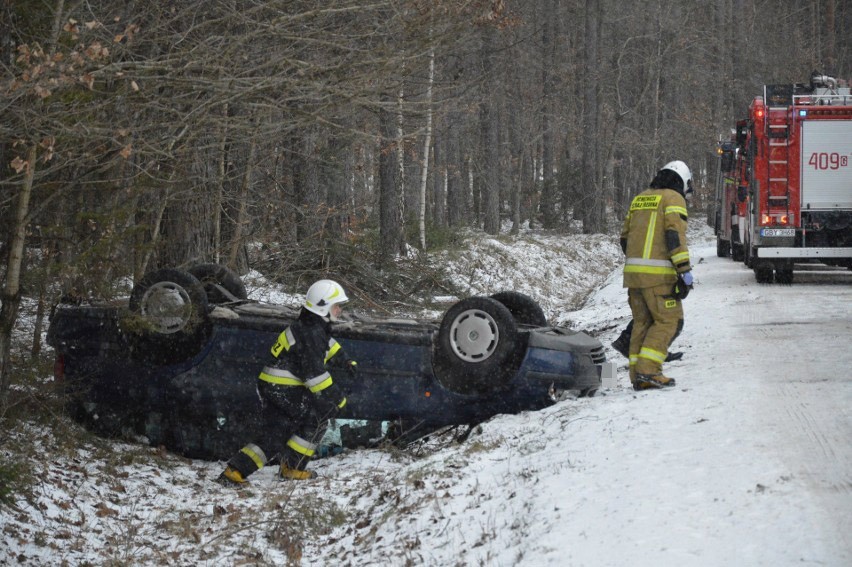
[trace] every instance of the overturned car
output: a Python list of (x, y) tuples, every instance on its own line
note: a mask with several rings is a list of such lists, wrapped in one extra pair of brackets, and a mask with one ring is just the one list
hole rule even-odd
[[(186, 271), (166, 269), (147, 274), (133, 289), (128, 305), (59, 305), (51, 319), (47, 341), (56, 351), (55, 377), (64, 384), (71, 415), (95, 431), (107, 435), (143, 435), (148, 441), (193, 458), (226, 459), (247, 440), (265, 441), (273, 433), (263, 429), (255, 387), (258, 372), (269, 359), (269, 349), (283, 329), (298, 316), (298, 309), (247, 300), (244, 284), (232, 271), (214, 264), (203, 264)], [(333, 324), (333, 334), (358, 366), (358, 375), (330, 370), (347, 392), (348, 402), (339, 418), (396, 422), (401, 430), (426, 432), (445, 425), (478, 423), (496, 414), (542, 409), (552, 404), (558, 391), (573, 391), (590, 396), (600, 387), (602, 375), (614, 374), (614, 364), (606, 362), (602, 343), (585, 333), (548, 325), (542, 309), (530, 298), (517, 292), (502, 292), (489, 297), (468, 297), (451, 306), (440, 321), (350, 316)]]

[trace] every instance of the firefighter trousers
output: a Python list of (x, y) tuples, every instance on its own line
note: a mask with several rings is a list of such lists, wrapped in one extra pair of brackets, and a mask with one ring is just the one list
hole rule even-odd
[(633, 315), (634, 323), (629, 347), (630, 371), (631, 383), (636, 373), (656, 375), (662, 374), (662, 365), (666, 358), (669, 346), (682, 330), (684, 322), (682, 302), (671, 295), (672, 283), (646, 288), (628, 288), (629, 304)]
[(248, 444), (230, 459), (228, 464), (246, 478), (277, 457), (281, 463), (291, 469), (305, 470), (327, 428), (327, 416), (322, 416), (307, 389), (301, 386), (280, 386), (258, 380), (258, 393), (262, 404), (261, 417), (265, 434), (264, 438)]

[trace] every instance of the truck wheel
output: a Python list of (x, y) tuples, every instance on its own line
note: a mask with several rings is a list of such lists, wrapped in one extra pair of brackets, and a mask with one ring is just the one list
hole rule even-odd
[(744, 260), (744, 249), (742, 244), (736, 243), (731, 243), (731, 256), (733, 261), (740, 262)]
[(536, 327), (546, 327), (548, 324), (546, 317), (542, 309), (534, 299), (522, 293), (513, 291), (504, 291), (492, 295), (491, 298), (496, 300), (505, 306), (510, 312), (514, 318), (517, 324)]
[(765, 284), (773, 283), (774, 275), (772, 266), (757, 266), (753, 268), (755, 276), (755, 278), (758, 283)]
[(717, 237), (717, 257), (723, 258), (730, 256), (730, 242), (726, 240), (723, 240)]
[(175, 269), (161, 269), (147, 274), (134, 286), (129, 303), (130, 314), (122, 319), (122, 330), (129, 339), (132, 355), (156, 363), (167, 364), (187, 359), (198, 352), (209, 336), (210, 326), (207, 316), (208, 310), (207, 296), (201, 283), (194, 275)]
[(785, 285), (789, 285), (793, 283), (793, 268), (784, 268), (782, 269), (777, 269), (775, 273), (775, 279), (776, 283)]
[(208, 303), (213, 304), (225, 303), (233, 301), (247, 300), (247, 293), (244, 283), (236, 273), (227, 267), (219, 264), (209, 263), (194, 266), (189, 269), (189, 273), (197, 278), (202, 284), (206, 292)]
[(516, 373), (520, 361), (519, 350), (519, 336), (516, 322), (509, 309), (497, 300), (487, 297), (471, 297), (458, 302), (447, 311), (440, 326), (433, 356), (433, 366), (437, 380), (446, 388), (459, 394), (479, 394), (501, 390)]

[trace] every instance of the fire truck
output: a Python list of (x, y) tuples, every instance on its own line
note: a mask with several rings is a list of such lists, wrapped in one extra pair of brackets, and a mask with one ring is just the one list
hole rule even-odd
[(735, 193), (736, 205), (727, 204), (731, 224), (736, 216), (737, 230), (728, 232), (731, 250), (734, 255), (734, 233), (741, 239), (743, 260), (760, 283), (792, 283), (795, 263), (815, 262), (852, 268), (852, 94), (847, 83), (824, 75), (814, 74), (808, 84), (765, 85), (763, 96), (755, 97), (749, 108), (748, 119), (738, 123), (733, 142), (734, 167), (730, 182), (723, 183), (724, 194)]
[[(720, 140), (717, 146), (718, 161), (715, 184), (714, 211), (708, 215), (708, 224), (714, 227), (717, 241), (717, 257), (731, 257), (736, 261), (742, 261), (744, 257), (744, 235), (746, 207), (747, 181), (743, 178), (746, 162), (741, 151), (736, 142), (736, 135), (732, 134), (730, 140), (724, 141)], [(739, 121), (737, 125), (738, 129), (743, 129), (747, 121)]]

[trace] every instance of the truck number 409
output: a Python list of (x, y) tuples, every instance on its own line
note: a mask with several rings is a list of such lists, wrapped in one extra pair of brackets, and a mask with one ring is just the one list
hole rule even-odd
[(816, 170), (836, 170), (842, 167), (848, 166), (849, 160), (849, 156), (840, 154), (835, 152), (830, 153), (822, 152), (818, 153), (814, 151), (811, 155), (807, 163)]

